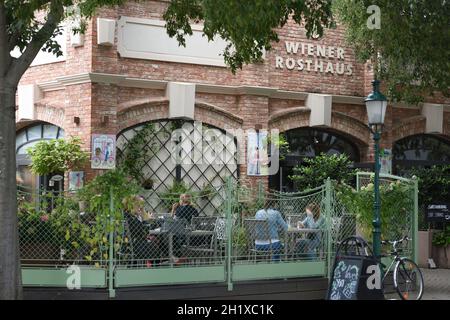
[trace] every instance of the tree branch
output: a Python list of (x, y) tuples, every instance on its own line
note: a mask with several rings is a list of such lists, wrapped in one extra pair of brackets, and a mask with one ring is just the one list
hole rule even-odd
[[(34, 11), (40, 10), (47, 4), (51, 2), (51, 0), (38, 0), (28, 3), (21, 4), (21, 7), (27, 7), (32, 9), (23, 10), (25, 11), (36, 12)], [(12, 34), (9, 34), (9, 38), (8, 43), (10, 51), (14, 50), (14, 49), (17, 45), (20, 38), (22, 32), (24, 31), (19, 28), (16, 28)], [(14, 20), (9, 22), (9, 24), (11, 24), (15, 22)], [(30, 19), (32, 18), (31, 16)]]
[(8, 82), (12, 85), (17, 85), (21, 78), (43, 46), (52, 36), (64, 16), (64, 7), (60, 0), (51, 0), (50, 10), (47, 16), (47, 20), (38, 32), (33, 35), (32, 39), (27, 46), (25, 50), (20, 57), (13, 61), (7, 73)]
[(0, 76), (3, 77), (6, 73), (7, 67), (9, 63), (9, 51), (7, 51), (8, 46), (7, 45), (7, 34), (6, 30), (7, 26), (6, 21), (6, 12), (4, 4), (4, 0), (0, 0), (0, 55)]

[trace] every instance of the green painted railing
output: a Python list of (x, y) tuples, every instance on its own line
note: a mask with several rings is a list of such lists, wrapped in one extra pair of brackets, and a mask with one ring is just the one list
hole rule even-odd
[[(229, 179), (225, 187), (226, 196), (224, 205), (225, 217), (227, 227), (226, 232), (227, 236), (224, 255), (222, 260), (213, 262), (209, 265), (192, 265), (157, 267), (139, 267), (119, 264), (114, 251), (114, 231), (110, 232), (108, 240), (109, 244), (108, 260), (99, 266), (79, 266), (79, 284), (81, 288), (102, 288), (107, 289), (111, 298), (115, 297), (115, 288), (204, 283), (222, 283), (231, 291), (235, 282), (274, 279), (282, 279), (308, 277), (329, 277), (334, 258), (333, 247), (335, 240), (332, 230), (335, 217), (344, 214), (338, 211), (334, 197), (333, 185), (328, 178), (325, 185), (312, 191), (316, 192), (318, 202), (320, 202), (326, 221), (323, 255), (315, 260), (290, 260), (275, 262), (269, 260), (257, 262), (250, 259), (239, 259), (234, 255), (233, 238), (233, 218), (232, 205), (235, 185)], [(69, 278), (75, 276), (67, 268), (60, 266), (56, 267), (44, 266), (28, 266), (22, 268), (23, 286), (58, 287), (68, 287)], [(413, 238), (413, 253), (415, 260), (417, 257), (417, 215), (418, 211), (417, 180), (414, 180), (414, 212), (412, 213), (410, 230)], [(381, 175), (382, 178), (410, 183), (411, 180), (398, 177)], [(362, 173), (358, 175), (358, 188), (361, 187), (361, 177), (367, 177), (371, 174)], [(114, 211), (114, 204), (111, 197), (110, 210)], [(298, 193), (299, 198), (308, 196)], [(258, 188), (258, 194), (262, 191)]]

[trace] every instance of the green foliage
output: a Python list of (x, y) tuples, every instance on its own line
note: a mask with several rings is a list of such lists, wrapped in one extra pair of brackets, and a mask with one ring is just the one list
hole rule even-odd
[(83, 167), (89, 157), (87, 152), (83, 151), (81, 147), (82, 143), (80, 139), (72, 136), (69, 140), (59, 139), (38, 142), (35, 146), (27, 150), (32, 162), (31, 167), (32, 172), (38, 175), (44, 175), (54, 173), (62, 173), (68, 171), (69, 169), (76, 170)]
[(418, 178), (419, 188), (419, 203), (424, 204), (428, 204), (433, 202), (448, 201), (450, 198), (450, 165), (445, 165), (443, 166), (434, 166), (431, 168), (417, 168), (412, 170), (409, 174), (411, 176), (415, 176)]
[[(450, 3), (446, 1), (408, 0), (336, 0), (333, 4), (333, 10), (336, 17), (346, 27), (347, 41), (355, 50), (357, 56), (362, 63), (371, 59), (378, 77), (387, 87), (387, 92), (391, 100), (415, 103), (422, 101), (424, 96), (439, 92), (448, 97), (450, 85), (450, 34), (449, 30), (450, 22)], [(367, 8), (372, 5), (377, 5), (381, 10), (381, 29), (371, 30), (367, 26), (368, 15)]]
[(300, 190), (304, 190), (313, 189), (321, 186), (328, 177), (340, 183), (342, 182), (348, 184), (353, 180), (357, 170), (351, 169), (351, 162), (347, 155), (342, 154), (340, 155), (327, 155), (323, 153), (315, 158), (305, 159), (305, 164), (301, 166), (294, 168), (294, 175), (288, 177), (293, 180), (296, 186)]
[(51, 243), (55, 241), (51, 236), (53, 233), (52, 225), (49, 221), (49, 216), (47, 212), (39, 210), (34, 203), (27, 202), (24, 196), (18, 194), (18, 210), (17, 212), (18, 216), (19, 238), (20, 244)]
[(442, 166), (434, 166), (431, 168), (416, 168), (410, 171), (408, 175), (410, 177), (415, 176), (418, 178), (419, 198), (419, 205), (421, 210), (421, 214), (419, 214), (419, 230), (426, 230), (430, 227), (426, 219), (423, 210), (425, 210), (427, 204), (442, 202), (447, 202), (450, 198), (450, 165), (444, 165)]
[(277, 135), (273, 135), (275, 136), (268, 135), (266, 139), (263, 140), (263, 144), (267, 145), (270, 151), (271, 150), (271, 146), (273, 143), (273, 146), (279, 154), (279, 158), (280, 160), (284, 160), (286, 156), (290, 151), (289, 142), (288, 142), (285, 134), (281, 134)]
[[(22, 53), (30, 44), (30, 40), (42, 42), (45, 43), (41, 50), (53, 53), (58, 56), (62, 55), (60, 45), (51, 38), (62, 33), (62, 28), (57, 26), (59, 22), (65, 19), (74, 19), (80, 17), (81, 21), (80, 27), (74, 28), (73, 32), (84, 32), (86, 25), (86, 19), (92, 17), (95, 13), (97, 8), (104, 6), (112, 6), (122, 4), (124, 0), (86, 0), (76, 1), (72, 0), (54, 1), (31, 0), (29, 1), (5, 0), (2, 4), (4, 4), (6, 16), (7, 34), (10, 41), (10, 50), (17, 46)], [(38, 18), (41, 12), (46, 13), (44, 21)], [(52, 25), (45, 28), (42, 28), (45, 23)]]
[[(92, 253), (84, 257), (89, 260), (94, 258), (93, 254), (98, 254), (103, 251), (99, 258), (106, 259), (104, 255), (108, 252), (109, 245), (108, 236), (111, 231), (115, 231), (116, 235), (114, 245), (120, 247), (124, 240), (121, 236), (123, 230), (122, 219), (123, 212), (133, 205), (129, 200), (139, 194), (140, 188), (123, 170), (117, 169), (108, 171), (104, 174), (96, 177), (81, 190), (78, 194), (79, 199), (87, 202), (89, 206), (89, 210), (94, 216), (96, 222), (87, 229), (82, 225), (72, 225), (76, 231), (83, 235), (84, 242), (88, 244)], [(113, 206), (111, 211), (111, 200)]]
[(147, 148), (148, 142), (148, 137), (153, 136), (155, 131), (155, 127), (153, 123), (147, 123), (135, 135), (128, 143), (125, 149), (124, 155), (120, 165), (124, 172), (132, 177), (140, 183), (143, 183), (150, 178), (144, 177), (142, 173), (142, 169), (149, 157), (153, 157), (155, 153), (157, 153), (159, 146), (156, 142), (153, 145), (152, 143), (150, 148)]
[[(18, 205), (19, 235), (21, 244), (31, 244), (43, 246), (43, 253), (45, 253), (48, 244), (55, 245), (66, 252), (64, 258), (69, 260), (80, 259), (90, 262), (97, 262), (108, 258), (110, 232), (115, 231), (114, 246), (120, 247), (126, 239), (122, 238), (123, 231), (122, 216), (123, 211), (134, 205), (131, 200), (138, 194), (139, 188), (134, 182), (129, 180), (126, 174), (119, 170), (112, 170), (94, 179), (75, 195), (66, 196), (60, 195), (55, 197), (50, 194), (40, 195), (40, 209), (36, 209), (36, 204), (26, 201), (24, 197), (19, 197)], [(89, 210), (82, 217), (80, 214), (79, 201), (86, 201), (89, 205)], [(112, 193), (113, 206), (111, 211), (111, 195)]]
[(433, 245), (440, 247), (446, 247), (450, 245), (450, 226), (447, 226), (444, 230), (437, 233), (434, 233), (433, 238), (433, 242), (432, 240)]
[(310, 37), (315, 34), (323, 35), (323, 28), (334, 26), (331, 11), (331, 0), (304, 1), (292, 0), (256, 0), (252, 1), (232, 0), (217, 1), (213, 0), (172, 0), (164, 16), (169, 36), (175, 37), (181, 45), (185, 45), (185, 37), (192, 34), (191, 22), (203, 22), (203, 32), (210, 41), (218, 36), (225, 40), (229, 43), (223, 54), (225, 61), (234, 72), (245, 64), (261, 62), (264, 50), (270, 50), (274, 41), (278, 41), (277, 28), (283, 27), (287, 22), (290, 16), (299, 24), (303, 22), (307, 31), (307, 36)]
[[(412, 200), (413, 190), (412, 184), (397, 182), (389, 183), (389, 185), (380, 185), (381, 213), (381, 222), (382, 238), (388, 240), (394, 240), (406, 235), (407, 226), (410, 221), (414, 209)], [(374, 207), (374, 185), (373, 181), (359, 191), (345, 184), (337, 185), (337, 191), (336, 196), (339, 201), (341, 201), (350, 213), (356, 214), (357, 220), (366, 239), (370, 239), (373, 229)]]
[(211, 199), (216, 191), (214, 187), (211, 182), (207, 182), (209, 183), (205, 183), (202, 188), (198, 194), (198, 196), (202, 198), (203, 199)]

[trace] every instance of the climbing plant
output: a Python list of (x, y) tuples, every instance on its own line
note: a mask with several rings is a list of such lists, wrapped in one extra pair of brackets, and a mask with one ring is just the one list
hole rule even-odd
[(140, 185), (148, 182), (142, 173), (142, 169), (149, 157), (152, 157), (158, 150), (158, 143), (148, 143), (148, 137), (153, 136), (155, 132), (155, 125), (152, 123), (148, 123), (143, 126), (141, 130), (137, 131), (134, 137), (129, 141), (124, 149), (125, 151), (120, 166), (124, 172), (136, 180)]

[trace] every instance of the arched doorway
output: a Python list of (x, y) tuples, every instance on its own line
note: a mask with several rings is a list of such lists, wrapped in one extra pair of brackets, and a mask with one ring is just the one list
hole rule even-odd
[(290, 153), (286, 155), (285, 159), (280, 162), (280, 169), (278, 174), (270, 177), (269, 181), (269, 185), (271, 189), (288, 192), (295, 191), (293, 183), (289, 178), (293, 173), (293, 168), (303, 163), (305, 158), (312, 158), (323, 153), (330, 155), (346, 154), (352, 162), (356, 163), (360, 161), (360, 153), (356, 144), (346, 137), (332, 131), (307, 127), (309, 128), (297, 128), (285, 132), (286, 139), (289, 144)]
[[(130, 142), (137, 133), (149, 124), (153, 124), (153, 129), (149, 130), (144, 145), (145, 160), (140, 171), (144, 179), (150, 179), (154, 182), (151, 190), (147, 190), (143, 196), (146, 200), (148, 210), (160, 213), (165, 212), (169, 209), (161, 198), (162, 194), (172, 187), (175, 182), (183, 182), (194, 194), (199, 194), (207, 187), (217, 190), (223, 187), (227, 178), (231, 176), (234, 180), (238, 180), (239, 170), (237, 159), (237, 143), (235, 138), (218, 128), (198, 122), (178, 120), (160, 120), (152, 122), (145, 123), (126, 129), (119, 134), (117, 140), (117, 159), (119, 164), (123, 160)], [(213, 192), (214, 196), (208, 198), (206, 196), (197, 202), (200, 214), (205, 215), (211, 215), (218, 211), (223, 204), (224, 196), (223, 192)]]
[(435, 165), (445, 165), (450, 163), (450, 138), (433, 135), (421, 134), (407, 137), (395, 142), (393, 149), (393, 165), (395, 174), (400, 175), (406, 174), (413, 168), (428, 168)]
[(34, 192), (40, 189), (43, 190), (47, 190), (56, 188), (62, 190), (64, 185), (63, 181), (59, 181), (56, 186), (49, 187), (50, 176), (35, 176), (31, 171), (29, 167), (31, 160), (27, 153), (27, 149), (31, 148), (39, 142), (42, 141), (64, 138), (64, 130), (57, 126), (46, 123), (36, 123), (38, 124), (33, 124), (22, 129), (16, 134), (16, 174), (19, 184), (26, 190), (30, 192)]

